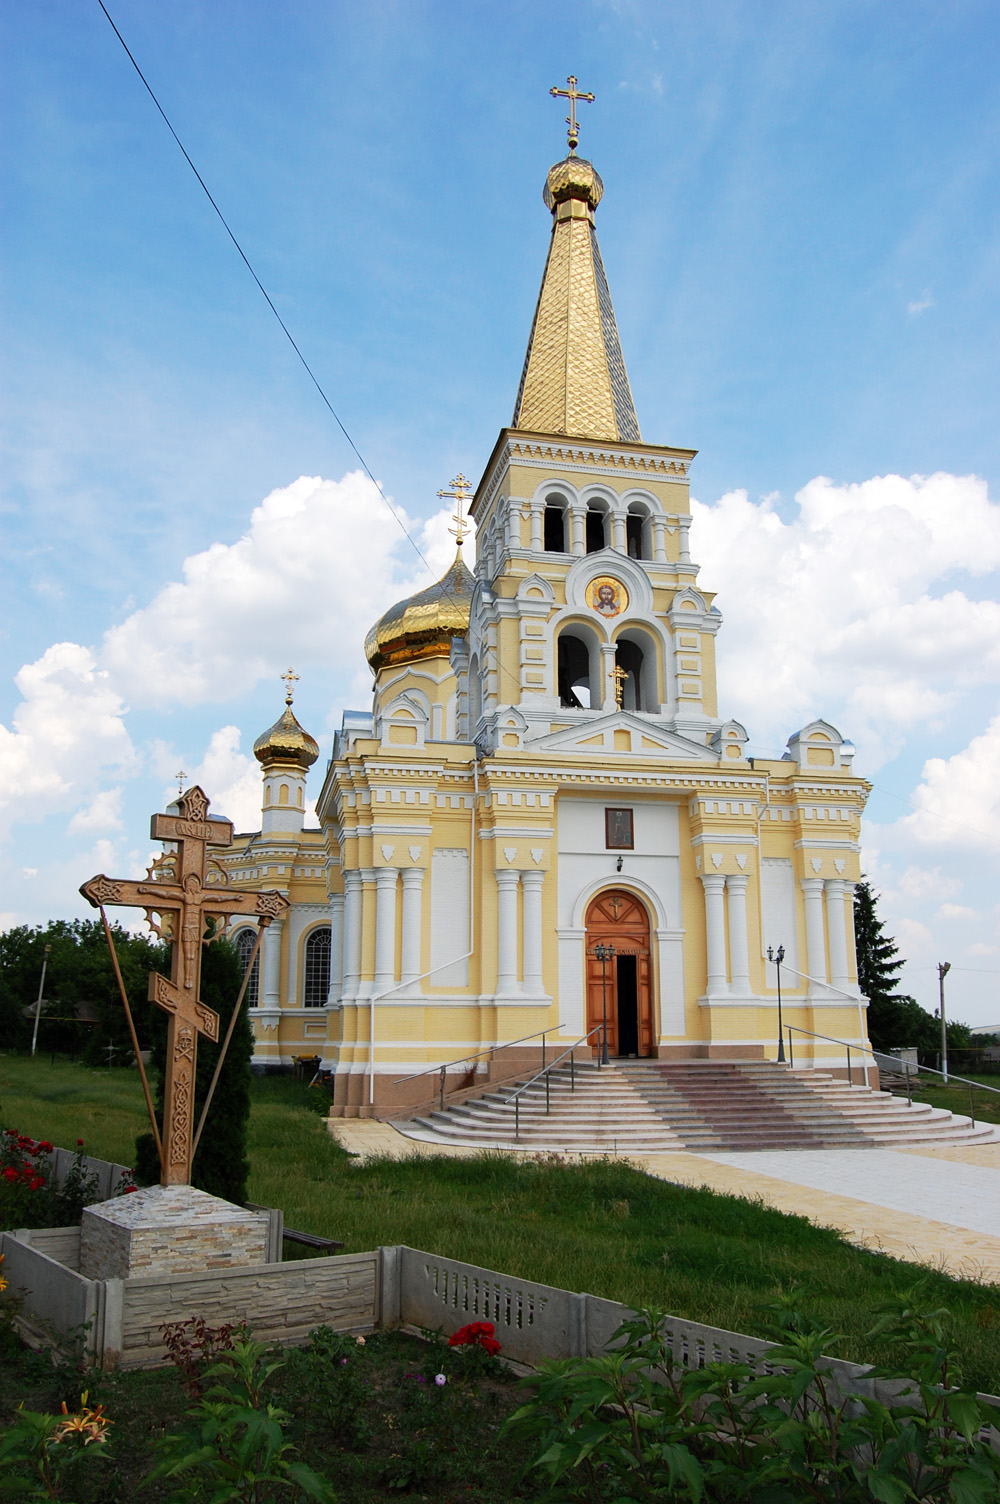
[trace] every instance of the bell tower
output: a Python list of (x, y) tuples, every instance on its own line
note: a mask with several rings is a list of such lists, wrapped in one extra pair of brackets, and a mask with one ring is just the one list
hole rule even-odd
[(722, 620), (710, 597), (697, 589), (698, 568), (689, 555), (689, 469), (696, 451), (642, 442), (594, 222), (605, 188), (593, 164), (577, 155), (576, 100), (587, 99), (571, 76), (561, 96), (570, 99), (569, 154), (548, 171), (542, 197), (551, 216), (551, 238), (511, 424), (501, 432), (471, 504), (477, 531), (477, 576), (468, 637), (469, 734), (486, 751), (523, 748), (593, 720), (632, 717), (599, 743), (608, 750), (642, 750), (642, 723), (705, 747), (718, 729), (713, 642)]

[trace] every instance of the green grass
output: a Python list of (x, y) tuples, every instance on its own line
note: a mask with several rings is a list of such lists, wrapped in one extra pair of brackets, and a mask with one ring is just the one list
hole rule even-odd
[[(946, 1087), (937, 1077), (921, 1076), (912, 1089), (913, 1100), (927, 1103), (966, 1117), (973, 1111), (968, 1085), (950, 1081)], [(977, 1121), (1000, 1124), (1000, 1090), (977, 1090), (972, 1094), (974, 1101), (974, 1114)], [(966, 1078), (994, 1088), (1000, 1088), (1000, 1076), (970, 1076)]]
[[(772, 1210), (763, 1203), (662, 1182), (618, 1162), (598, 1161), (577, 1165), (488, 1154), (471, 1159), (439, 1157), (355, 1162), (332, 1140), (323, 1121), (305, 1107), (305, 1088), (284, 1077), (254, 1081), (252, 1121), (250, 1199), (282, 1208), (288, 1226), (343, 1240), (347, 1252), (400, 1242), (533, 1280), (639, 1305), (649, 1304), (726, 1329), (766, 1335), (769, 1301), (798, 1286), (800, 1305), (847, 1338), (837, 1354), (863, 1362), (889, 1358), (867, 1337), (881, 1307), (924, 1279), (924, 1300), (951, 1310), (953, 1334), (970, 1382), (991, 1393), (1000, 1390), (1000, 1288), (958, 1280), (849, 1245), (833, 1230)], [(23, 1131), (69, 1145), (82, 1135), (92, 1153), (129, 1162), (128, 1135), (143, 1127), (142, 1101), (134, 1074), (9, 1056), (0, 1057), (0, 1116)]]

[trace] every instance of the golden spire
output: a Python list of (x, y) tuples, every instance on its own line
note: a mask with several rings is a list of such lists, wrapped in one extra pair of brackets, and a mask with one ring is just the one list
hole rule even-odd
[(579, 130), (576, 118), (576, 100), (580, 99), (587, 102), (594, 102), (596, 96), (591, 92), (584, 93), (576, 90), (577, 78), (571, 75), (567, 79), (568, 89), (564, 90), (554, 86), (549, 91), (552, 97), (565, 97), (569, 100), (570, 113), (566, 118), (568, 140), (570, 155), (574, 155), (579, 142)]
[(464, 538), (471, 529), (463, 513), (463, 508), (473, 488), (461, 472), (451, 482), (451, 490), (438, 490), (438, 497), (444, 499), (452, 499), (456, 501), (456, 511), (452, 518), (456, 526), (447, 530), (456, 537), (458, 549), (461, 549)]
[(553, 217), (551, 244), (531, 332), (511, 427), (536, 433), (615, 441), (641, 441), (640, 434), (594, 224), (594, 212), (603, 194), (603, 182), (591, 163), (575, 155), (578, 132), (574, 105), (579, 98), (590, 102), (594, 96), (577, 91), (575, 76), (569, 76), (569, 90), (551, 89), (551, 94), (570, 99), (569, 132), (570, 154), (548, 171), (543, 198)]
[(294, 682), (298, 682), (300, 676), (294, 673), (290, 666), (289, 669), (279, 677), (286, 683), (286, 706), (290, 707), (293, 702), (293, 693), (292, 686)]

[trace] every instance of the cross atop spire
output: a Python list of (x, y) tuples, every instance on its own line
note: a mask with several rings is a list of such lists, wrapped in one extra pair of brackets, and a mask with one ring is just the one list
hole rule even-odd
[(174, 775), (178, 781), (178, 798), (182, 797), (184, 790), (184, 780), (187, 775), (184, 770), (178, 770)]
[(439, 498), (456, 500), (456, 511), (452, 519), (457, 526), (448, 529), (456, 538), (458, 547), (461, 548), (465, 536), (470, 530), (469, 525), (463, 513), (463, 508), (473, 488), (461, 472), (451, 482), (451, 490), (439, 490), (437, 494)]
[(291, 707), (293, 700), (293, 691), (292, 687), (293, 683), (298, 681), (300, 676), (294, 673), (291, 667), (279, 677), (286, 682), (286, 706)]
[(550, 90), (550, 95), (554, 97), (566, 97), (569, 102), (570, 113), (566, 118), (570, 156), (575, 153), (579, 138), (579, 128), (576, 116), (576, 101), (594, 102), (596, 96), (591, 92), (584, 92), (576, 90), (577, 78), (571, 75), (567, 79), (568, 89), (564, 90), (554, 86)]

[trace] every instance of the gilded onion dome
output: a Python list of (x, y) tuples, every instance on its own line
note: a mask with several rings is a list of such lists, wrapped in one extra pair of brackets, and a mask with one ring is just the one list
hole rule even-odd
[(434, 656), (448, 656), (452, 638), (465, 636), (468, 630), (474, 578), (463, 562), (460, 545), (454, 562), (444, 576), (429, 588), (393, 605), (370, 630), (365, 641), (365, 653), (372, 668), (376, 673), (384, 667), (411, 662)]
[(253, 748), (254, 755), (265, 769), (276, 763), (293, 764), (306, 771), (319, 757), (319, 747), (314, 738), (302, 728), (291, 708), (292, 700), (291, 680), (297, 677), (289, 670), (283, 677), (288, 681), (285, 709), (280, 718), (256, 739)]

